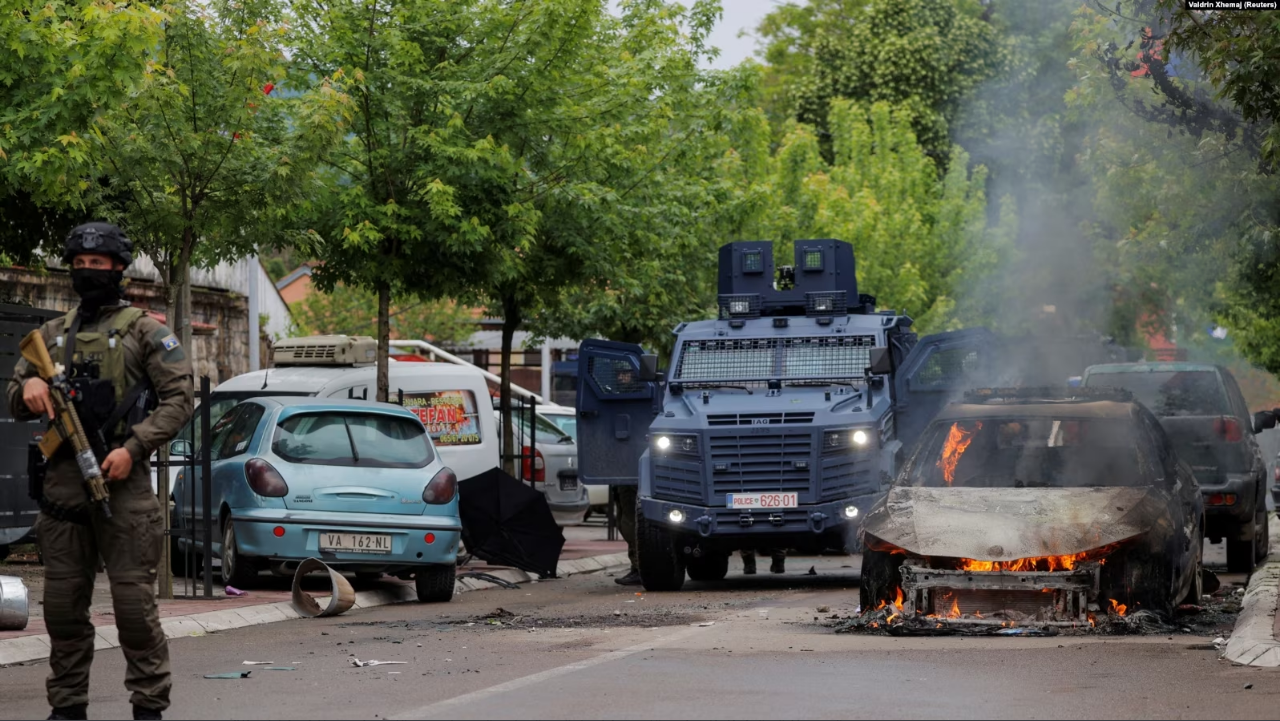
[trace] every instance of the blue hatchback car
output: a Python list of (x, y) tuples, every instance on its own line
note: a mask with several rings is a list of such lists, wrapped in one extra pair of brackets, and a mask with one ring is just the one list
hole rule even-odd
[[(425, 602), (449, 601), (453, 596), (461, 527), (456, 476), (441, 460), (418, 416), (398, 405), (301, 397), (261, 397), (241, 402), (218, 419), (211, 429), (211, 515), (214, 525), (213, 551), (221, 557), (223, 581), (233, 586), (251, 587), (263, 569), (287, 572), (305, 558), (317, 557), (336, 569), (376, 578), (384, 573), (415, 579), (418, 598)], [(188, 480), (188, 468), (179, 473), (172, 493), (176, 503), (175, 529), (203, 517), (201, 473)], [(171, 445), (171, 455), (191, 455), (190, 442), (180, 439)], [(174, 552), (175, 571), (182, 574), (183, 553)]]

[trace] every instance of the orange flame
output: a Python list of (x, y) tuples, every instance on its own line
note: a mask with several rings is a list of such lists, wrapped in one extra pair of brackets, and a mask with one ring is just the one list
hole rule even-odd
[(947, 615), (947, 617), (952, 619), (961, 617), (961, 613), (960, 609), (958, 605), (958, 600), (953, 598), (951, 608)]
[(903, 608), (903, 604), (904, 596), (902, 588), (899, 586), (896, 590), (896, 597), (893, 605), (900, 613)]
[(1105, 563), (1105, 558), (1100, 558), (1115, 550), (1117, 544), (1111, 544), (1104, 547), (1076, 554), (1023, 558), (1010, 561), (983, 561), (963, 558), (959, 560), (958, 570), (983, 572), (1002, 571), (1025, 572), (1034, 571), (1063, 571), (1072, 570), (1079, 564), (1086, 561), (1097, 559), (1099, 563)]
[(948, 486), (953, 482), (956, 467), (960, 458), (971, 444), (974, 434), (983, 427), (981, 422), (975, 422), (975, 427), (969, 431), (961, 428), (959, 423), (953, 423), (947, 437), (944, 447), (942, 457), (937, 463), (938, 467), (942, 468), (945, 482)]
[(1118, 616), (1125, 617), (1127, 610), (1127, 604), (1120, 604), (1114, 599), (1109, 599), (1111, 604), (1111, 610), (1115, 612)]

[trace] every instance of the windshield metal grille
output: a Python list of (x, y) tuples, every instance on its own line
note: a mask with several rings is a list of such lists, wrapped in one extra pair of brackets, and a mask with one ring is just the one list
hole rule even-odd
[(832, 336), (788, 338), (689, 340), (682, 344), (674, 380), (689, 382), (710, 381), (755, 381), (771, 379), (839, 379), (862, 378), (870, 362), (870, 351), (875, 345), (875, 336), (866, 335), (845, 337)]

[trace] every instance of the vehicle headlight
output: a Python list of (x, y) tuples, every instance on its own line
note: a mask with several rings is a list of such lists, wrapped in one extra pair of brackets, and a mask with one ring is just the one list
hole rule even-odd
[(691, 434), (659, 434), (654, 437), (653, 445), (657, 452), (670, 455), (676, 455), (697, 456), (699, 451), (698, 436)]
[(852, 437), (853, 443), (858, 446), (865, 446), (869, 440), (868, 434), (863, 430), (857, 430), (853, 432)]
[(683, 511), (679, 509), (672, 509), (668, 514), (669, 521), (676, 524), (684, 523), (685, 515)]

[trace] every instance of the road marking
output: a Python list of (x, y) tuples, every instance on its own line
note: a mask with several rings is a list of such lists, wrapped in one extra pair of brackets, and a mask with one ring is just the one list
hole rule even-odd
[(424, 719), (443, 714), (453, 709), (498, 695), (530, 686), (554, 678), (624, 658), (687, 638), (707, 628), (695, 626), (646, 642), (526, 676), (472, 692), (433, 703), (415, 710), (387, 717), (394, 721), (399, 720)]

